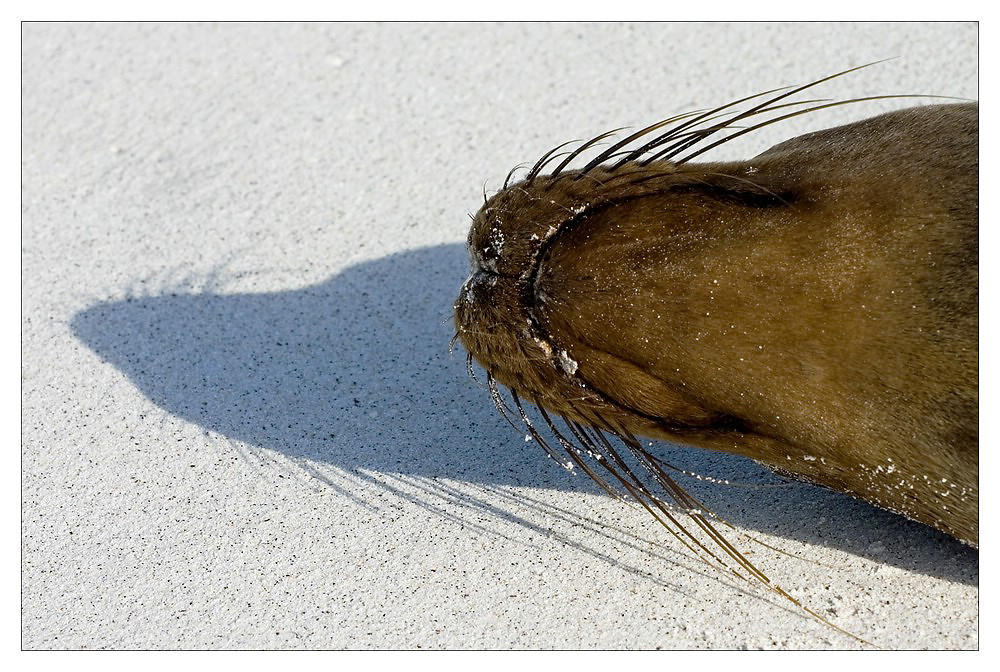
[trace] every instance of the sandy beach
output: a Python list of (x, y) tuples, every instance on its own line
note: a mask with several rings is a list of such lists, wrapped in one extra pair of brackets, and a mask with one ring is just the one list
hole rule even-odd
[[(463, 351), (450, 352), (451, 306), (468, 271), (465, 243), (470, 217), (517, 163), (531, 162), (557, 144), (825, 76), (863, 63), (899, 57), (823, 84), (809, 96), (832, 99), (918, 93), (978, 99), (978, 27), (974, 24), (27, 24), (22, 28), (22, 615), (21, 646), (29, 649), (852, 649), (862, 646), (772, 594), (708, 567), (663, 532), (646, 512), (608, 497), (584, 476), (567, 472), (502, 420), (483, 386), (468, 378)], [(819, 487), (742, 488), (688, 479), (679, 482), (736, 528), (730, 536), (778, 585), (825, 618), (877, 647), (891, 649), (978, 649), (979, 553), (927, 527)], [(927, 101), (909, 99), (848, 105), (789, 120), (720, 147), (712, 159), (746, 158), (792, 136)], [(661, 444), (670, 461), (705, 476), (759, 485), (779, 483), (772, 473), (743, 458)]]

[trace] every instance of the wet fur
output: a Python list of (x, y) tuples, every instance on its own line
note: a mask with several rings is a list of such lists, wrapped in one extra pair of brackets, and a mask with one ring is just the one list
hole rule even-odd
[[(701, 115), (681, 115), (634, 134), (604, 150), (578, 170), (567, 167), (607, 133), (560, 158), (557, 148), (536, 163), (521, 182), (505, 185), (476, 215), (468, 238), (473, 270), (454, 307), (458, 341), (485, 370), (495, 403), (515, 425), (525, 427), (556, 459), (584, 470), (610, 492), (638, 500), (690, 548), (731, 569), (759, 574), (712, 526), (702, 507), (673, 482), (667, 465), (646, 451), (634, 437), (646, 436), (749, 456), (781, 473), (836, 489), (932, 526), (976, 547), (978, 543), (978, 104), (925, 105), (794, 138), (744, 162), (698, 163), (690, 161), (717, 144), (779, 119), (756, 123), (734, 132), (732, 125), (790, 106), (785, 100), (801, 86), (718, 122), (727, 105)], [(711, 542), (705, 544), (678, 522), (622, 455), (628, 455), (686, 511)], [(525, 412), (521, 398), (538, 406), (550, 433), (546, 441)], [(781, 111), (780, 119), (827, 106)], [(502, 398), (497, 381), (512, 391), (511, 405)]]

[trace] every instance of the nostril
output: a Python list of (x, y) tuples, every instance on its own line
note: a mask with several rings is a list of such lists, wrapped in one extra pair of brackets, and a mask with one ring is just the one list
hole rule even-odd
[(492, 286), (496, 284), (498, 276), (493, 270), (483, 268), (479, 270), (470, 278), (477, 286), (482, 285)]
[(499, 278), (496, 274), (484, 269), (475, 269), (462, 285), (461, 292), (462, 299), (467, 303), (471, 304), (481, 295), (484, 288), (494, 286)]

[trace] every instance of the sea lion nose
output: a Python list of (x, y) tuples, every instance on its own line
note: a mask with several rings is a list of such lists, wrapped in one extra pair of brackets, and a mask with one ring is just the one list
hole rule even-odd
[(498, 276), (491, 271), (475, 267), (463, 284), (460, 293), (460, 301), (468, 304), (472, 304), (482, 297), (483, 288), (490, 287), (496, 284)]

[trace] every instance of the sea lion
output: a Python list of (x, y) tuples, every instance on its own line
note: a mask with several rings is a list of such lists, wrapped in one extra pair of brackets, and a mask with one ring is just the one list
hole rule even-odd
[[(519, 183), (507, 184), (476, 213), (468, 238), (472, 270), (455, 303), (456, 340), (485, 369), (497, 408), (510, 415), (495, 382), (505, 384), (527, 429), (556, 459), (581, 468), (614, 495), (624, 490), (660, 519), (678, 525), (677, 538), (719, 559), (675, 521), (608, 439), (617, 436), (630, 452), (731, 558), (735, 558), (694, 501), (667, 476), (668, 466), (634, 439), (640, 435), (748, 456), (776, 471), (838, 490), (941, 530), (978, 548), (978, 104), (929, 104), (790, 139), (745, 162), (690, 163), (708, 149), (770, 122), (830, 105), (816, 105), (732, 132), (733, 125), (788, 105), (783, 100), (814, 82), (718, 121), (730, 105), (665, 120), (615, 143), (578, 169), (569, 167), (603, 135), (571, 151), (548, 175), (541, 171), (559, 158), (556, 149), (542, 157)], [(536, 405), (557, 440), (545, 440), (520, 405), (522, 397)], [(566, 427), (558, 429), (550, 414), (562, 416)], [(747, 573), (757, 569), (736, 558)]]

